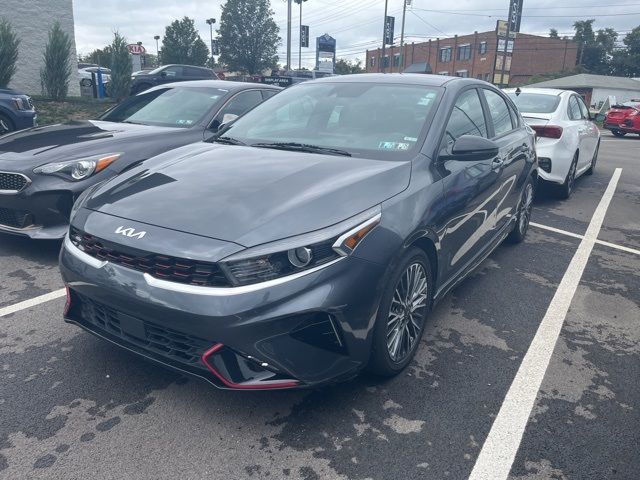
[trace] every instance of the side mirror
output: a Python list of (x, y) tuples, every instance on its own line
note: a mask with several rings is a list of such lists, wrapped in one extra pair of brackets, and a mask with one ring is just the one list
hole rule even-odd
[(167, 76), (167, 72), (166, 71), (162, 71), (161, 73), (160, 71), (160, 75), (161, 77), (165, 77)]
[(446, 160), (475, 161), (488, 160), (498, 155), (499, 151), (499, 146), (494, 142), (486, 138), (472, 135), (462, 135), (454, 143), (450, 153), (446, 153), (440, 157)]

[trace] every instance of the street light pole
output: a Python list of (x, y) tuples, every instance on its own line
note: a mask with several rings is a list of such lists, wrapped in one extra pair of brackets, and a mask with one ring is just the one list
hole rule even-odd
[(299, 14), (299, 66), (299, 70), (301, 70), (301, 62), (302, 42), (302, 8), (303, 0), (301, 0), (299, 4), (300, 9)]
[(206, 22), (210, 27), (210, 39), (211, 59), (211, 66), (212, 70), (215, 62), (214, 60), (213, 45), (213, 24), (217, 23), (215, 18), (210, 18), (206, 20)]
[(402, 25), (401, 29), (400, 50), (400, 69), (401, 67), (404, 71), (404, 41), (405, 21), (407, 2), (407, 0), (404, 0), (403, 8)]
[(385, 56), (386, 30), (387, 23), (388, 1), (389, 0), (385, 0), (385, 7), (383, 23), (382, 49), (382, 53), (381, 58), (379, 64), (379, 71), (382, 71), (384, 74), (385, 66), (384, 64)]
[(288, 10), (287, 25), (287, 53), (286, 66), (286, 70), (291, 70), (291, 30), (292, 24), (291, 26), (292, 14), (292, 0), (288, 0), (288, 4), (287, 8)]
[(156, 42), (156, 61), (157, 65), (155, 66), (159, 66), (160, 65), (159, 50), (159, 41), (160, 37), (159, 35), (155, 35), (154, 38)]

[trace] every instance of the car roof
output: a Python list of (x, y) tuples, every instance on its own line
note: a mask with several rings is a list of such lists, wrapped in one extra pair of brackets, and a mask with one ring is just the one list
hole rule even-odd
[(518, 88), (523, 93), (539, 94), (548, 95), (554, 95), (559, 96), (567, 93), (572, 94), (577, 93), (570, 90), (559, 89), (549, 88), (519, 87), (517, 88), (510, 88), (502, 90), (506, 93), (515, 93)]
[(372, 83), (405, 84), (419, 85), (440, 87), (450, 83), (468, 83), (485, 84), (486, 82), (474, 79), (431, 74), (397, 73), (364, 73), (362, 74), (356, 74), (336, 76), (321, 78), (308, 81), (315, 83), (321, 82), (324, 83), (344, 83), (353, 82)]
[(203, 87), (216, 88), (233, 91), (254, 88), (277, 90), (282, 90), (282, 88), (275, 86), (259, 83), (241, 82), (237, 82), (225, 80), (189, 80), (191, 81), (172, 82), (156, 86), (154, 89), (170, 87)]

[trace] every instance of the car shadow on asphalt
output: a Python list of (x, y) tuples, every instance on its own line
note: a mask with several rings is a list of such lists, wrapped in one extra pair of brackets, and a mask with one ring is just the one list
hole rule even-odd
[(27, 259), (34, 262), (38, 262), (47, 265), (55, 265), (58, 261), (58, 255), (62, 244), (62, 240), (33, 240), (25, 237), (0, 233), (0, 257), (8, 257), (15, 256)]

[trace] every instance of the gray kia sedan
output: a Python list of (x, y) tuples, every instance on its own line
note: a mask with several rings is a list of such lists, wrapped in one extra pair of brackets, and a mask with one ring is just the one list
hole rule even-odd
[(378, 375), (396, 375), (410, 362), (418, 347), (431, 307), (505, 239), (522, 242), (528, 227), (537, 175), (533, 130), (526, 126), (509, 98), (489, 84), (478, 80), (416, 74), (371, 74), (328, 78), (299, 84), (273, 97), (221, 130), (212, 141), (186, 146), (161, 155), (85, 192), (73, 208), (71, 225), (60, 255), (60, 267), (69, 292), (64, 318), (102, 338), (155, 361), (202, 378), (224, 389), (259, 389), (307, 387), (348, 379), (366, 367)]

